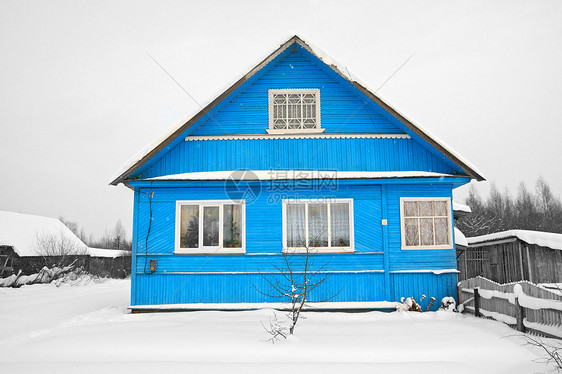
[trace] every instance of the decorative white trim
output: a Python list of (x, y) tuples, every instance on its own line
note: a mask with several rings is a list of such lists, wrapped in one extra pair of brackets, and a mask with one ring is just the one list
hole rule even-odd
[(455, 273), (459, 273), (461, 272), (456, 269), (422, 269), (418, 270), (400, 270), (390, 271), (388, 272), (392, 274), (407, 273), (432, 273), (436, 275), (445, 274)]
[[(268, 109), (269, 127), (267, 131), (271, 131), (288, 134), (294, 133), (305, 132), (309, 132), (305, 130), (312, 130), (318, 132), (321, 128), (321, 121), (320, 98), (320, 89), (314, 88), (304, 88), (299, 89), (268, 89)], [(304, 94), (312, 94), (315, 96), (316, 118), (315, 128), (311, 129), (275, 129), (273, 121), (273, 96), (276, 94), (295, 94), (293, 93)], [(301, 110), (301, 121), (303, 120)]]
[[(146, 305), (135, 305), (129, 306), (128, 310), (239, 310), (262, 309), (276, 309), (287, 310), (291, 308), (291, 303), (190, 303), (186, 304), (168, 304)], [(399, 302), (375, 301), (373, 302), (310, 302), (305, 304), (303, 310), (326, 309), (331, 309), (333, 310), (340, 309), (344, 310), (349, 309), (395, 309)]]
[(380, 138), (387, 139), (385, 138), (402, 139), (410, 139), (410, 136), (406, 134), (349, 134), (351, 133), (340, 134), (330, 133), (332, 134), (308, 133), (302, 133), (280, 134), (273, 134), (272, 131), (278, 131), (276, 130), (271, 130), (267, 129), (266, 131), (272, 135), (264, 134), (253, 134), (231, 135), (192, 136), (187, 136), (184, 141), (200, 141), (233, 140), (244, 140), (251, 139), (249, 140), (267, 139), (271, 140), (276, 139), (310, 139), (314, 138), (327, 139), (354, 138)]
[(272, 129), (270, 128), (265, 131), (269, 134), (286, 134), (284, 135), (291, 134), (319, 134), (324, 132), (325, 130), (324, 128), (304, 129), (290, 129), (292, 130), (284, 129)]
[[(174, 254), (187, 254), (191, 255), (202, 254), (244, 254), (246, 242), (246, 217), (245, 200), (178, 200), (176, 203), (176, 208), (175, 237), (174, 241), (175, 245), (174, 250)], [(223, 204), (239, 204), (241, 207), (241, 218), (242, 224), (240, 230), (242, 244), (242, 248), (226, 248), (222, 246), (223, 240)], [(180, 241), (181, 219), (181, 207), (184, 205), (198, 205), (200, 210), (199, 213), (199, 244), (198, 248), (180, 248)], [(203, 246), (203, 235), (201, 235), (203, 215), (202, 208), (212, 206), (219, 207), (219, 245), (210, 247), (208, 246)]]
[[(318, 254), (355, 253), (354, 244), (354, 220), (353, 199), (331, 199), (300, 199), (296, 200), (290, 199), (286, 199), (282, 201), (282, 217), (283, 253), (292, 254)], [(332, 203), (347, 203), (349, 206), (349, 219), (350, 241), (350, 247), (308, 247), (308, 251), (306, 247), (287, 247), (287, 237), (286, 206), (291, 203), (305, 204), (305, 235), (307, 243), (308, 241), (308, 204), (321, 203), (329, 204)], [(331, 239), (331, 227), (328, 223), (328, 242), (330, 245)], [(330, 210), (328, 207), (328, 214), (327, 218), (329, 224), (330, 221)]]
[[(401, 239), (401, 250), (431, 250), (452, 249), (454, 248), (453, 237), (453, 224), (451, 210), (452, 206), (450, 197), (400, 197), (400, 217)], [(446, 201), (447, 203), (448, 234), (448, 242), (451, 244), (441, 245), (430, 245), (408, 246), (405, 245), (406, 241), (405, 239), (404, 212), (404, 201)]]

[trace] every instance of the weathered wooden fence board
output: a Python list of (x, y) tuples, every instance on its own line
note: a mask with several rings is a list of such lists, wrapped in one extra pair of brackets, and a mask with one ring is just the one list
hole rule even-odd
[(463, 305), (465, 310), (475, 314), (474, 301), (474, 290), (478, 289), (480, 313), (485, 316), (505, 323), (515, 328), (519, 321), (519, 330), (524, 326), (533, 333), (544, 336), (562, 338), (562, 313), (560, 306), (555, 309), (547, 308), (536, 308), (524, 307), (520, 313), (514, 290), (516, 284), (520, 285), (525, 295), (538, 299), (558, 301), (562, 308), (562, 292), (557, 293), (543, 288), (527, 281), (500, 284), (482, 277), (476, 277), (459, 282), (459, 289), (460, 301)]

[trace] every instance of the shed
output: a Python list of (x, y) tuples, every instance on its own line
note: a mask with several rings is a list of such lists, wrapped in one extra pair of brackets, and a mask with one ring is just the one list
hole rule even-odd
[(500, 283), (504, 283), (525, 280), (535, 283), (562, 283), (562, 234), (524, 230), (509, 230), (501, 232), (475, 237), (467, 238), (468, 247), (464, 261), (459, 262), (459, 269), (465, 274), (464, 278), (471, 278), (479, 275)]
[[(32, 274), (38, 272), (44, 265), (53, 266), (59, 262), (63, 255), (77, 261), (78, 265), (89, 271), (91, 259), (95, 259), (96, 269), (111, 269), (103, 270), (103, 274), (128, 274), (130, 260), (119, 260), (118, 258), (129, 254), (121, 251), (88, 247), (65, 225), (57, 218), (6, 211), (0, 211), (0, 277), (6, 276), (21, 270), (23, 274)], [(38, 241), (52, 241), (41, 246)], [(116, 265), (117, 261), (124, 264)]]

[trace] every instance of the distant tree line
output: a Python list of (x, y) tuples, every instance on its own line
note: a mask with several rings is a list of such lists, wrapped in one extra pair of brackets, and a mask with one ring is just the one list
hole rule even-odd
[(529, 191), (523, 182), (520, 183), (516, 196), (512, 197), (508, 189), (501, 194), (493, 183), (491, 186), (489, 196), (485, 200), (480, 196), (473, 184), (470, 189), (468, 197), (465, 202), (473, 212), (460, 219), (457, 223), (457, 227), (468, 237), (476, 236), (514, 229), (522, 229), (558, 233), (562, 233), (562, 205), (559, 197), (554, 196), (547, 182), (541, 176), (536, 183), (535, 191)]
[(132, 250), (132, 241), (127, 238), (127, 234), (122, 222), (118, 220), (112, 230), (106, 229), (105, 234), (101, 237), (95, 240), (92, 234), (87, 235), (84, 228), (79, 227), (78, 223), (75, 221), (68, 220), (61, 216), (58, 218), (64, 224), (83, 242), (88, 246), (94, 248), (112, 249), (130, 251)]

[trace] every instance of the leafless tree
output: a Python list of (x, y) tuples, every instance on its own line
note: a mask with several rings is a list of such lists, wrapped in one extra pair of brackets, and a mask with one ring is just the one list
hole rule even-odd
[[(329, 274), (323, 271), (328, 264), (317, 266), (312, 262), (316, 252), (314, 248), (304, 247), (301, 253), (292, 253), (288, 251), (283, 251), (282, 260), (282, 265), (272, 265), (276, 271), (277, 277), (270, 274), (259, 273), (269, 286), (269, 291), (257, 289), (263, 295), (286, 302), (287, 302), (289, 311), (287, 316), (289, 323), (287, 330), (289, 335), (294, 334), (295, 329), (304, 307), (308, 304), (311, 292), (318, 288), (329, 278)], [(275, 319), (275, 321), (270, 321), (270, 328), (265, 328), (272, 336), (273, 340), (277, 340), (280, 337), (287, 337), (281, 323)], [(332, 300), (340, 292), (330, 295), (326, 295), (315, 302), (324, 302)]]
[(554, 195), (546, 181), (542, 177), (537, 180), (535, 192), (529, 191), (524, 183), (520, 183), (516, 197), (513, 199), (507, 189), (502, 195), (492, 183), (488, 198), (484, 201), (472, 185), (465, 203), (471, 207), (472, 213), (460, 219), (457, 224), (458, 228), (467, 236), (475, 236), (513, 229), (533, 230), (562, 233), (562, 204), (559, 197)]
[(549, 343), (538, 337), (525, 334), (525, 339), (527, 343), (532, 346), (537, 347), (543, 350), (547, 355), (543, 358), (535, 360), (540, 363), (543, 363), (552, 365), (556, 368), (552, 370), (560, 371), (562, 368), (562, 344), (558, 343)]
[(47, 266), (56, 266), (60, 267), (65, 265), (71, 261), (75, 256), (86, 255), (87, 253), (87, 247), (68, 234), (61, 230), (58, 234), (52, 233), (36, 233), (36, 251), (38, 255), (42, 256)]

